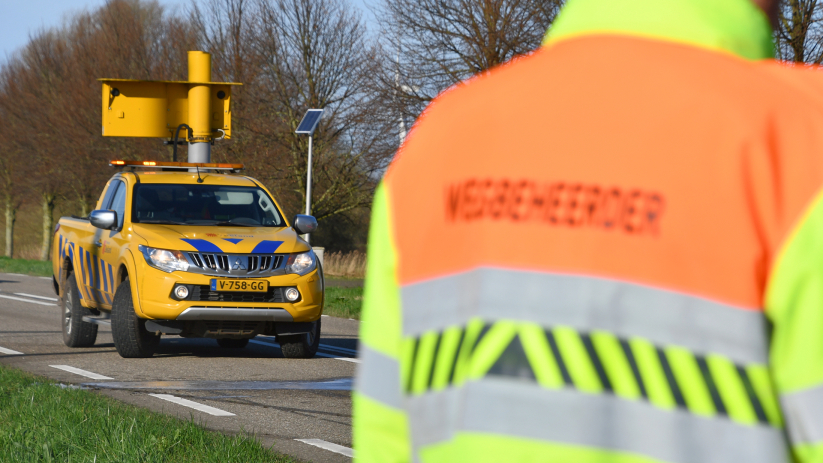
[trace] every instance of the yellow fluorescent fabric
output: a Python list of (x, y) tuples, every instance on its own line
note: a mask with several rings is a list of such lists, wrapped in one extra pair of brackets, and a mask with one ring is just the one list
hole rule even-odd
[(766, 296), (766, 312), (773, 325), (771, 350), (770, 354), (771, 372), (775, 385), (777, 395), (782, 399), (783, 413), (793, 450), (798, 461), (809, 462), (823, 461), (823, 418), (820, 413), (821, 399), (820, 389), (823, 384), (823, 295), (823, 243), (820, 239), (823, 228), (823, 197), (819, 193), (800, 222), (784, 245), (774, 265)]
[[(360, 334), (360, 341), (369, 347), (399, 361), (401, 340), (400, 297), (395, 273), (396, 263), (396, 253), (392, 244), (387, 194), (386, 188), (382, 185), (376, 190), (369, 237), (369, 249)], [(356, 392), (353, 395), (353, 443), (359, 462), (399, 462), (408, 461), (410, 449), (407, 418), (402, 412)]]
[(774, 381), (779, 395), (820, 385), (823, 381), (823, 242), (820, 238), (823, 234), (823, 198), (819, 195), (785, 244), (774, 267), (766, 294), (765, 310), (773, 326), (770, 360)]
[(719, 51), (726, 51), (748, 59), (757, 60), (773, 57), (772, 30), (766, 15), (749, 0), (628, 0), (614, 1), (592, 0), (569, 0), (547, 35), (544, 44), (548, 44), (576, 36), (603, 33), (626, 34), (673, 41)]
[(371, 347), (395, 359), (399, 359), (401, 328), (400, 297), (396, 274), (396, 252), (392, 242), (391, 221), (387, 188), (382, 183), (376, 191), (371, 220), (368, 245), (367, 276), (365, 284), (362, 309), (360, 339)]
[(394, 463), (409, 462), (411, 453), (409, 439), (402, 436), (408, 436), (408, 429), (407, 418), (403, 412), (386, 406), (354, 391), (353, 396), (353, 443), (357, 462)]
[(422, 461), (442, 463), (463, 462), (500, 462), (534, 463), (543, 462), (574, 463), (662, 463), (661, 461), (632, 454), (567, 445), (481, 433), (461, 433), (448, 443), (429, 447), (421, 452)]

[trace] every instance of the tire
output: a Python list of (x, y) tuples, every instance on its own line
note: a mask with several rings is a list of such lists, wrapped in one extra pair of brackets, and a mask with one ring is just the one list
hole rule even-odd
[(95, 344), (98, 329), (98, 325), (93, 323), (84, 322), (81, 317), (88, 316), (94, 316), (94, 312), (80, 304), (80, 294), (74, 273), (69, 273), (66, 277), (64, 292), (64, 296), (60, 300), (62, 327), (62, 333), (64, 344), (69, 347), (89, 347)]
[(305, 359), (314, 357), (317, 352), (320, 343), (321, 325), (321, 321), (319, 318), (313, 325), (312, 332), (296, 335), (282, 336), (278, 336), (277, 340), (281, 346), (281, 350), (285, 358), (301, 358)]
[(129, 279), (127, 277), (117, 288), (112, 305), (111, 323), (113, 340), (117, 351), (124, 358), (148, 358), (153, 356), (160, 342), (160, 337), (148, 332), (145, 327), (146, 320), (140, 318), (135, 314)]
[(248, 338), (243, 339), (221, 338), (216, 339), (219, 346), (223, 348), (227, 348), (236, 349), (245, 348), (249, 342)]

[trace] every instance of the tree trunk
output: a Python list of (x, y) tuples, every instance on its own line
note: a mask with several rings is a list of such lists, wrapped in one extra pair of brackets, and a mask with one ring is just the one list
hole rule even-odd
[(84, 217), (88, 217), (89, 215), (89, 207), (86, 201), (86, 200), (81, 198), (80, 200), (81, 208), (81, 216)]
[(13, 205), (11, 195), (7, 195), (5, 199), (5, 256), (11, 258), (13, 257), (13, 238), (14, 226), (16, 219), (16, 210)]
[(41, 250), (40, 260), (45, 261), (49, 260), (52, 237), (52, 229), (54, 224), (53, 215), (55, 204), (56, 195), (45, 193), (43, 195), (43, 240)]

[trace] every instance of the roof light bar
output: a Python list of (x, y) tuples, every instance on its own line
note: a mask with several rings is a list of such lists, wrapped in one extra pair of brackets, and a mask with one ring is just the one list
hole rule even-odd
[(185, 170), (195, 168), (217, 170), (238, 171), (245, 168), (243, 164), (215, 163), (195, 163), (173, 162), (139, 161), (133, 161), (113, 160), (108, 164), (113, 167), (130, 167), (178, 169)]

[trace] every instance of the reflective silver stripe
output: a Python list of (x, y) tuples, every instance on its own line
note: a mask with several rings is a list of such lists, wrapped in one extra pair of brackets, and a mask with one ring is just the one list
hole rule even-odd
[(401, 409), (403, 405), (400, 377), (400, 369), (398, 361), (377, 351), (370, 348), (361, 342), (358, 348), (358, 354), (360, 361), (357, 371), (355, 386), (356, 391), (393, 408)]
[(823, 385), (813, 388), (789, 394), (781, 395), (780, 400), (788, 434), (792, 444), (802, 444), (817, 443), (823, 440)]
[(670, 463), (775, 463), (788, 462), (789, 450), (781, 430), (765, 425), (741, 425), (725, 418), (706, 418), (681, 410), (663, 410), (642, 401), (624, 400), (610, 394), (592, 395), (568, 389), (551, 390), (515, 381), (485, 379), (465, 384), (464, 388), (406, 398), (406, 408), (410, 421), (413, 449), (416, 455), (426, 446), (451, 439), (456, 434), (462, 432), (486, 433), (638, 454)]
[(720, 354), (739, 364), (768, 363), (767, 323), (762, 312), (743, 309), (698, 297), (636, 284), (601, 278), (490, 268), (480, 268), (471, 271), (439, 278), (402, 287), (403, 321), (403, 335), (417, 337), (428, 331), (441, 331), (449, 326), (462, 325), (476, 316), (491, 322), (502, 319), (529, 321), (546, 326), (565, 325), (581, 331), (606, 330), (622, 338), (642, 337), (658, 345), (680, 345), (697, 354)]

